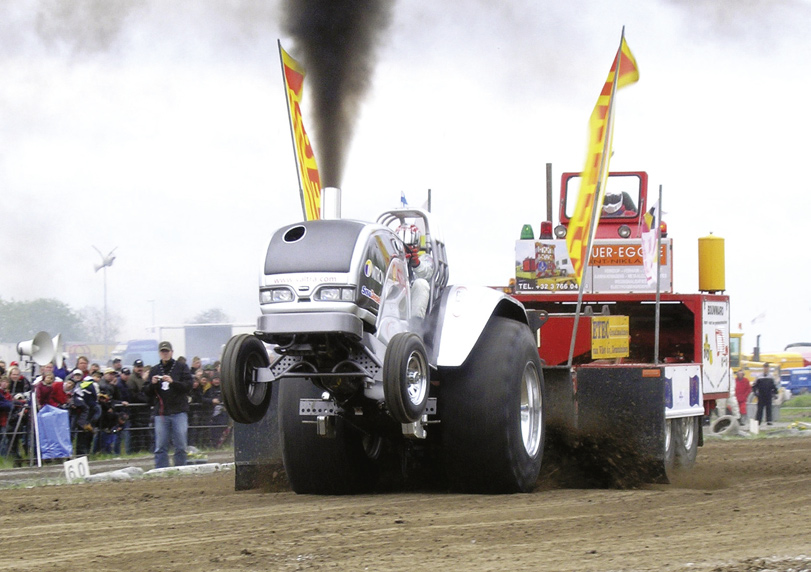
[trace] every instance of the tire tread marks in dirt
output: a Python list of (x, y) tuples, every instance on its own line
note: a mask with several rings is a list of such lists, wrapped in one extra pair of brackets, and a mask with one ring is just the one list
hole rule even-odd
[[(5, 559), (0, 560), (0, 571), (29, 572), (182, 572), (256, 570), (369, 570), (392, 572), (413, 569), (415, 561), (437, 563), (445, 570), (502, 572), (535, 571), (579, 572), (601, 570), (692, 572), (786, 571), (810, 569), (808, 508), (811, 504), (811, 435), (761, 438), (706, 439), (695, 467), (684, 482), (632, 490), (560, 489), (525, 495), (495, 497), (411, 492), (349, 497), (317, 497), (255, 491), (234, 491), (233, 471), (119, 482), (4, 489), (0, 512), (4, 528)], [(76, 542), (78, 532), (103, 531), (96, 542)], [(216, 542), (200, 536), (204, 527), (216, 528)], [(16, 474), (19, 468), (2, 472)]]

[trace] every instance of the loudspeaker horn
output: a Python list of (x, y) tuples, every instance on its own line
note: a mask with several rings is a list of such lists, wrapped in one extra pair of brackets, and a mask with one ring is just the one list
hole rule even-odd
[(54, 362), (56, 368), (61, 369), (64, 365), (64, 360), (65, 360), (63, 343), (61, 339), (61, 332), (52, 338), (53, 345), (54, 351)]
[(54, 356), (54, 345), (50, 334), (44, 331), (39, 331), (33, 339), (17, 343), (17, 352), (21, 355), (30, 356), (33, 361), (40, 365), (46, 364), (52, 360)]

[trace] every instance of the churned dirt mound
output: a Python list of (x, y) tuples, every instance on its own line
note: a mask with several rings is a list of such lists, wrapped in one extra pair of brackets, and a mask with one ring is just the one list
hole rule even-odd
[(811, 438), (790, 437), (764, 439), (712, 440), (701, 450), (695, 471), (670, 485), (648, 485), (637, 488), (564, 488), (553, 480), (541, 481), (535, 494), (486, 496), (415, 492), (348, 497), (298, 496), (286, 490), (282, 473), (271, 480), (273, 491), (234, 491), (234, 472), (117, 482), (4, 490), (0, 507), (4, 547), (0, 570), (39, 571), (115, 571), (134, 572), (284, 570), (357, 570), (396, 571), (425, 567), (453, 570), (648, 571), (785, 571), (811, 568)]

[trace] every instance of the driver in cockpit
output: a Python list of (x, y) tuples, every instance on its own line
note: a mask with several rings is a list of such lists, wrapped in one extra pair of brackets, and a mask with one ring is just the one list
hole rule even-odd
[(602, 217), (607, 217), (611, 218), (618, 217), (631, 217), (637, 215), (637, 210), (633, 200), (627, 192), (614, 192), (607, 190), (604, 198), (602, 212)]
[(405, 246), (411, 278), (411, 297), (412, 315), (421, 318), (425, 317), (430, 296), (430, 286), (429, 282), (432, 278), (434, 267), (433, 259), (429, 253), (420, 250), (422, 234), (417, 225), (404, 223), (399, 226), (395, 232), (402, 239)]

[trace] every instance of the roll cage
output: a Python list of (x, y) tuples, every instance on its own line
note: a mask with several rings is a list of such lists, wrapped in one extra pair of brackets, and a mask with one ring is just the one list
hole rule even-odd
[(420, 252), (430, 255), (434, 264), (434, 271), (430, 281), (431, 290), (428, 311), (430, 313), (438, 300), (443, 289), (447, 286), (449, 274), (445, 244), (435, 222), (432, 221), (430, 213), (422, 209), (406, 208), (387, 211), (378, 216), (377, 223), (386, 226), (394, 232), (402, 224), (414, 224), (421, 230), (423, 237)]

